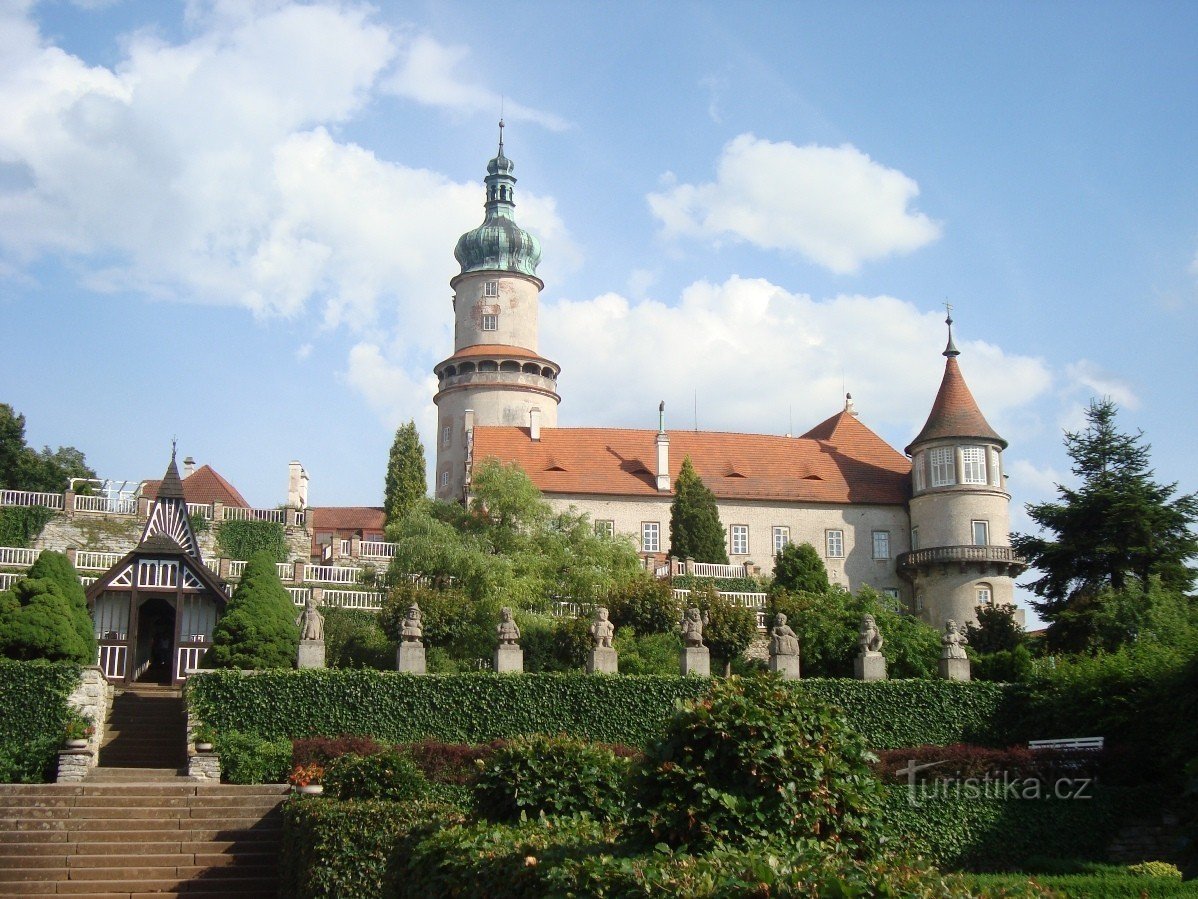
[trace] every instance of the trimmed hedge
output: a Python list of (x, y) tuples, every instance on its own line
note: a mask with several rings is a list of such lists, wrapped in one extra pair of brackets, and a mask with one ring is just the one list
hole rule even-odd
[(465, 817), (460, 808), (437, 802), (335, 801), (317, 798), (295, 797), (283, 807), (283, 842), (279, 865), (280, 895), (305, 899), (320, 897), (379, 896), (389, 863), (403, 863), (413, 832), (464, 823)]
[(19, 661), (0, 659), (0, 782), (36, 783), (46, 781), (56, 759), (56, 752), (62, 743), (65, 724), (68, 712), (66, 699), (79, 681), (80, 665), (65, 662)]
[[(390, 672), (326, 669), (264, 672), (248, 675), (233, 671), (200, 672), (188, 680), (187, 694), (191, 711), (218, 731), (238, 731), (272, 739), (344, 734), (368, 735), (387, 743), (399, 743), (431, 738), (448, 742), (481, 743), (528, 734), (565, 734), (582, 739), (641, 746), (660, 734), (679, 703), (705, 696), (712, 682), (706, 679), (656, 676), (597, 677), (571, 673), (500, 676), (485, 674), (415, 676)], [(787, 685), (843, 707), (851, 724), (873, 749), (968, 742), (986, 745), (1006, 745), (1012, 692), (1003, 684), (917, 680), (870, 683), (835, 680), (807, 680)]]

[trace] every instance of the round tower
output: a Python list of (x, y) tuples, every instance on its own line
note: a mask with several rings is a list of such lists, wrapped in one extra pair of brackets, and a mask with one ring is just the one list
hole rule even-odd
[(1013, 605), (1014, 579), (1026, 566), (1012, 551), (1009, 539), (1009, 495), (1005, 489), (1001, 456), (1008, 443), (990, 427), (977, 405), (961, 373), (957, 358), (960, 354), (953, 341), (951, 315), (947, 318), (948, 338), (944, 376), (926, 424), (905, 451), (912, 461), (911, 550), (896, 559), (899, 573), (912, 583), (917, 613), (940, 630), (950, 618), (960, 625), (976, 621), (979, 605)]
[(560, 366), (537, 353), (539, 294), (544, 285), (535, 272), (542, 256), (538, 240), (517, 225), (514, 215), (514, 163), (504, 155), (502, 120), (497, 154), (487, 165), (484, 223), (461, 236), (454, 251), (461, 270), (451, 281), (455, 319), (454, 354), (433, 367), (439, 386), (433, 400), (438, 408), (436, 498), (459, 501), (465, 495), (470, 433), (475, 425), (505, 425), (529, 428), (556, 427), (559, 396), (556, 391)]

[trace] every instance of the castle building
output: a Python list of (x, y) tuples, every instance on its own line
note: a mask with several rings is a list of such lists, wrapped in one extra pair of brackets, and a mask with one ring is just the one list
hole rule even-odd
[(901, 600), (908, 609), (940, 628), (946, 620), (975, 621), (978, 605), (1013, 602), (1013, 579), (1025, 568), (1009, 546), (1009, 503), (1000, 458), (1007, 444), (986, 422), (960, 372), (950, 318), (945, 373), (925, 426), (903, 454), (861, 423), (848, 397), (843, 409), (798, 437), (757, 434), (667, 430), (662, 406), (657, 429), (557, 428), (559, 366), (540, 355), (537, 342), (540, 245), (514, 221), (513, 163), (504, 155), (501, 124), (499, 151), (487, 167), (485, 221), (461, 237), (454, 252), (462, 272), (454, 277), (455, 353), (436, 366), (438, 417), (436, 498), (465, 502), (474, 465), (491, 458), (521, 466), (555, 509), (574, 507), (589, 514), (599, 532), (634, 535), (644, 557), (664, 560), (669, 548), (669, 516), (675, 480), (686, 456), (716, 497), (731, 562), (771, 570), (774, 555), (788, 543), (811, 543), (824, 558), (831, 580), (853, 591), (867, 585)]

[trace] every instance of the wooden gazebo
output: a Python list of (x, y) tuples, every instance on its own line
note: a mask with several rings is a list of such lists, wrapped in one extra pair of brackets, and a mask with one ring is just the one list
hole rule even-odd
[(138, 545), (85, 590), (99, 646), (98, 663), (110, 682), (127, 683), (142, 680), (180, 685), (196, 667), (211, 644), (213, 630), (227, 603), (226, 583), (203, 564), (199, 545), (190, 522), (182, 485), (173, 450), (170, 463), (158, 490)]

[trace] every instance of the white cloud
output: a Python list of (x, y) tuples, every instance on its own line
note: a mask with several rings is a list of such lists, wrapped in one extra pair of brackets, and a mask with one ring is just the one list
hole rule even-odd
[(1070, 364), (1066, 368), (1069, 390), (1073, 393), (1083, 392), (1087, 398), (1099, 399), (1108, 397), (1124, 408), (1135, 409), (1139, 407), (1139, 398), (1131, 386), (1114, 374), (1103, 369), (1092, 361), (1083, 359)]
[[(893, 297), (844, 295), (820, 301), (759, 279), (731, 278), (720, 284), (697, 282), (685, 289), (676, 305), (650, 300), (635, 302), (613, 292), (583, 301), (562, 300), (543, 306), (541, 350), (561, 364), (562, 425), (654, 425), (658, 400), (666, 399), (671, 427), (692, 427), (697, 392), (699, 428), (782, 433), (803, 432), (842, 408), (845, 388), (852, 393), (862, 421), (902, 448), (927, 418), (943, 369), (943, 327), (939, 315)], [(1000, 432), (1009, 417), (1045, 393), (1053, 379), (1041, 360), (1008, 354), (983, 342), (959, 341), (965, 375), (983, 411)]]
[(768, 249), (796, 252), (836, 273), (853, 273), (865, 262), (913, 251), (939, 238), (941, 225), (908, 206), (920, 193), (916, 182), (901, 172), (881, 165), (851, 145), (832, 147), (773, 142), (744, 133), (726, 145), (717, 164), (717, 181), (701, 184), (669, 184), (667, 190), (647, 196), (652, 212), (660, 219), (666, 237), (687, 237), (716, 242), (727, 237)]
[(469, 113), (488, 113), (498, 118), (501, 112), (507, 120), (532, 122), (554, 131), (562, 131), (570, 127), (569, 122), (554, 114), (532, 108), (506, 98), (463, 75), (459, 70), (470, 58), (470, 49), (464, 46), (442, 44), (429, 36), (421, 34), (410, 37), (403, 44), (400, 64), (384, 84), (384, 90), (426, 105)]

